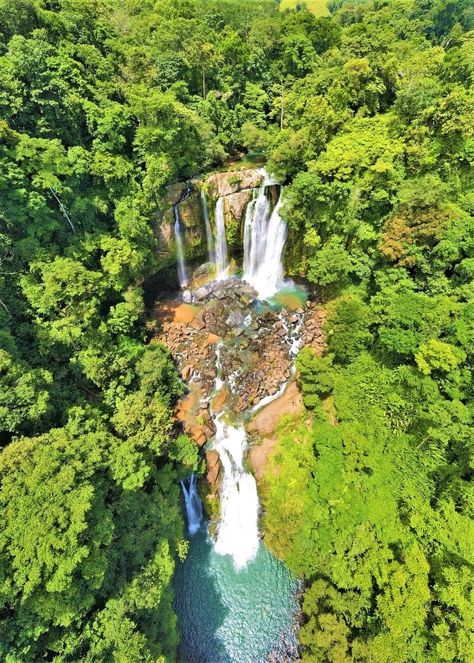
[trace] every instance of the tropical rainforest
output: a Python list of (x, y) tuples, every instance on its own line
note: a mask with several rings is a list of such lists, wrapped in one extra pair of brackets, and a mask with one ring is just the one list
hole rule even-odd
[(474, 344), (474, 8), (470, 0), (329, 0), (327, 16), (314, 16), (303, 3), (282, 11), (277, 0), (0, 0), (0, 508), (0, 659), (6, 663), (171, 662), (177, 660), (178, 635), (171, 583), (176, 562), (186, 556), (187, 542), (179, 500), (179, 477), (201, 466), (196, 446), (174, 425), (172, 410), (184, 388), (167, 350), (149, 339), (143, 284), (157, 269), (153, 220), (166, 185), (218, 167), (231, 155), (247, 151), (263, 154), (269, 170), (285, 183), (283, 215), (289, 226), (286, 270), (306, 281), (326, 308), (326, 351), (321, 358), (305, 347), (296, 360), (306, 411), (301, 421), (280, 424), (278, 449), (263, 487), (265, 541), (304, 584), (301, 654), (303, 662), (472, 662), (474, 658), (473, 486)]

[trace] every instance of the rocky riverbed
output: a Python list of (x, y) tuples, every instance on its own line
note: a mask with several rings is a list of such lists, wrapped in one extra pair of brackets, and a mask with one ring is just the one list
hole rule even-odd
[[(188, 394), (180, 403), (176, 413), (186, 432), (202, 447), (213, 437), (215, 430), (210, 411), (218, 412), (224, 409), (237, 413), (248, 412), (262, 404), (266, 398), (274, 396), (291, 377), (295, 354), (301, 345), (312, 345), (318, 353), (322, 353), (324, 311), (312, 302), (294, 310), (278, 309), (258, 300), (255, 290), (239, 278), (234, 277), (221, 281), (215, 281), (184, 293), (185, 303), (182, 298), (162, 303), (155, 309), (156, 329), (155, 338), (169, 348), (188, 387)], [(206, 457), (208, 468), (208, 481), (215, 487), (219, 474), (219, 463), (216, 451), (208, 451)], [(216, 377), (231, 385), (231, 390), (224, 387), (215, 393)]]

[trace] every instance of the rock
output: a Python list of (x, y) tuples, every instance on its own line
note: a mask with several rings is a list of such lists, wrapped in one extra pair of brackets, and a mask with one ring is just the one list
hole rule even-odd
[(221, 340), (222, 339), (218, 336), (214, 334), (210, 333), (203, 342), (203, 347), (206, 347), (214, 344)]
[(211, 470), (218, 464), (220, 463), (220, 458), (218, 452), (215, 450), (206, 451), (206, 461), (208, 469)]
[(215, 488), (217, 484), (219, 478), (220, 472), (220, 464), (216, 464), (212, 469), (208, 471), (206, 476), (208, 483), (212, 486), (210, 487)]
[(227, 206), (227, 210), (230, 217), (235, 220), (240, 222), (242, 219), (244, 214), (244, 210), (247, 204), (251, 201), (252, 197), (252, 190), (246, 190), (231, 194), (226, 197)]
[(229, 392), (227, 388), (223, 387), (218, 393), (215, 397), (213, 401), (213, 408), (216, 412), (220, 412), (222, 409), (229, 396)]
[(190, 290), (184, 290), (182, 294), (182, 298), (183, 302), (187, 304), (191, 304), (193, 300), (193, 298), (192, 294)]
[(194, 370), (192, 365), (185, 365), (181, 372), (182, 379), (186, 382), (191, 378), (193, 371)]
[(191, 436), (198, 446), (201, 447), (207, 442), (207, 439), (205, 434), (201, 426), (193, 426), (189, 431), (190, 436)]
[(249, 459), (254, 472), (255, 477), (257, 481), (261, 481), (264, 478), (267, 460), (269, 455), (273, 450), (278, 442), (273, 438), (264, 438), (260, 445), (252, 447), (249, 452)]
[(195, 330), (200, 331), (205, 328), (205, 322), (201, 319), (203, 318), (194, 318), (191, 323), (191, 325)]
[(245, 318), (241, 311), (235, 310), (236, 311), (232, 311), (226, 320), (226, 324), (231, 327), (240, 327), (244, 324)]
[(289, 414), (300, 414), (303, 410), (303, 403), (302, 398), (296, 383), (292, 382), (287, 387), (284, 393), (278, 398), (260, 410), (251, 421), (248, 427), (249, 431), (268, 436), (273, 434), (282, 416)]
[(211, 426), (205, 426), (204, 425), (203, 430), (206, 436), (207, 441), (208, 440), (210, 439), (215, 435), (216, 431), (214, 424), (212, 422)]
[(264, 178), (262, 173), (257, 170), (251, 169), (245, 169), (238, 171), (216, 173), (208, 178), (207, 183), (212, 194), (216, 198), (220, 196), (226, 196), (236, 193), (245, 189), (251, 189), (259, 187), (262, 183)]
[(206, 422), (206, 423), (211, 421), (211, 416), (208, 409), (201, 409), (199, 412), (198, 417), (201, 421)]
[(209, 293), (208, 294), (208, 289), (204, 286), (203, 286), (195, 290), (193, 294), (193, 298), (197, 301), (201, 301), (207, 298)]

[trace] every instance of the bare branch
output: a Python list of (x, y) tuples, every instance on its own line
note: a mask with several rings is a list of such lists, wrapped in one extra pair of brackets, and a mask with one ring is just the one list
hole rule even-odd
[(52, 187), (50, 190), (58, 203), (60, 209), (62, 213), (69, 223), (74, 234), (76, 232), (73, 224), (70, 218), (64, 205)]

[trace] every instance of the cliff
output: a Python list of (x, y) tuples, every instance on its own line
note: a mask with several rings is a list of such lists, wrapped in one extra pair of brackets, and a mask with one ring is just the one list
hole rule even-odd
[[(252, 199), (254, 190), (262, 185), (265, 177), (260, 169), (244, 169), (240, 171), (235, 171), (214, 173), (202, 178), (196, 178), (188, 183), (191, 189), (189, 196), (178, 205), (183, 232), (184, 248), (187, 262), (196, 259), (206, 260), (207, 256), (207, 245), (205, 224), (201, 199), (201, 191), (205, 193), (209, 214), (209, 218), (212, 232), (215, 232), (214, 216), (216, 200), (220, 197), (224, 197), (224, 216), (228, 249), (231, 255), (240, 252), (243, 241), (243, 223), (247, 206)], [(175, 218), (173, 208), (184, 196), (186, 189), (186, 183), (175, 183), (168, 186), (161, 200), (156, 219), (155, 233), (157, 238), (159, 266), (160, 268), (173, 264), (176, 260), (176, 247), (174, 229)]]

